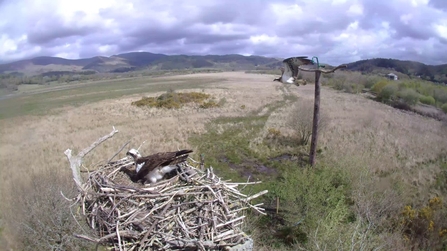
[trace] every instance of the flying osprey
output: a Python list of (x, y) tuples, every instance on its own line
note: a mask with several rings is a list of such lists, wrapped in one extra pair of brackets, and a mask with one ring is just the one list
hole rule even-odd
[(297, 84), (296, 82), (297, 80), (299, 69), (298, 67), (302, 65), (313, 65), (314, 63), (309, 58), (308, 60), (306, 56), (302, 56), (298, 57), (291, 57), (283, 60), (283, 66), (281, 69), (282, 73), (281, 77), (275, 79), (272, 81), (277, 81), (281, 82), (285, 84)]
[(151, 184), (163, 179), (164, 175), (178, 168), (176, 165), (187, 160), (188, 154), (194, 151), (190, 150), (183, 150), (172, 152), (162, 152), (151, 155), (144, 157), (135, 149), (130, 149), (126, 154), (134, 159), (136, 168), (135, 173), (126, 168), (123, 168), (122, 171), (129, 175), (130, 179), (134, 182), (138, 182), (141, 181), (144, 185), (148, 180)]

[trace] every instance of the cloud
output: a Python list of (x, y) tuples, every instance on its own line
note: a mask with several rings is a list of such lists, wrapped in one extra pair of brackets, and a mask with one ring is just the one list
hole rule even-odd
[(247, 1), (231, 0), (191, 0), (179, 1), (153, 0), (149, 1), (139, 0), (122, 1), (114, 0), (80, 0), (76, 1), (50, 0), (0, 0), (0, 58), (6, 62), (42, 55), (74, 58), (101, 55), (105, 56), (134, 51), (146, 51), (156, 53), (179, 54), (228, 54), (232, 53), (249, 54), (284, 58), (293, 55), (319, 56), (320, 60), (332, 64), (346, 63), (361, 59), (380, 57), (420, 61), (429, 64), (447, 63), (447, 59), (442, 57), (447, 48), (447, 1), (439, 0), (254, 0)]

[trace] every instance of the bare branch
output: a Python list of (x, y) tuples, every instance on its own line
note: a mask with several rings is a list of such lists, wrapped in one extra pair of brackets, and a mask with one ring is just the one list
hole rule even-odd
[(70, 149), (65, 150), (64, 154), (65, 154), (70, 164), (70, 167), (72, 171), (73, 178), (77, 186), (78, 190), (82, 189), (82, 180), (80, 172), (80, 167), (82, 163), (82, 158), (100, 144), (111, 137), (118, 132), (118, 129), (117, 131), (113, 125), (113, 131), (109, 134), (104, 136), (96, 141), (90, 146), (79, 152), (77, 156), (72, 156), (72, 150)]
[(108, 163), (120, 153), (130, 142), (130, 141), (126, 142), (109, 160), (108, 159), (106, 163)]
[(78, 156), (82, 158), (91, 151), (95, 148), (100, 144), (106, 140), (112, 137), (113, 137), (114, 134), (118, 133), (118, 129), (117, 131), (113, 125), (113, 129), (111, 133), (107, 135), (104, 136), (93, 143), (90, 147), (86, 148), (79, 153)]

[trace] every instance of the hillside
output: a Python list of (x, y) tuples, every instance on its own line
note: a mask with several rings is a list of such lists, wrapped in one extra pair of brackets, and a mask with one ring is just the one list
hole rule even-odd
[(361, 60), (355, 62), (349, 63), (347, 69), (354, 71), (359, 71), (363, 73), (389, 73), (391, 72), (400, 73), (409, 77), (419, 77), (429, 81), (447, 83), (447, 64), (439, 65), (427, 65), (419, 62), (411, 61), (404, 61), (393, 59), (376, 58), (374, 59)]
[(264, 69), (272, 69), (281, 62), (277, 59), (258, 56), (244, 56), (235, 54), (229, 55), (208, 55), (204, 56), (174, 55), (157, 54), (146, 52), (132, 52), (105, 57), (100, 56), (84, 59), (73, 60), (54, 57), (39, 57), (0, 65), (0, 73), (9, 74), (13, 73), (19, 75), (34, 76), (53, 71), (57, 72), (64, 71), (80, 72), (93, 70), (100, 73), (115, 72), (123, 72), (148, 69), (153, 70), (171, 70), (201, 68), (216, 68), (228, 70), (252, 70), (257, 68)]

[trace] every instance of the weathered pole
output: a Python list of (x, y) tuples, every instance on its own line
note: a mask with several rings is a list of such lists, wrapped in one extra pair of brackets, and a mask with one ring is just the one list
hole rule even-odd
[(320, 108), (320, 83), (319, 78), (320, 80), (321, 72), (316, 70), (315, 75), (315, 85), (314, 106), (313, 122), (311, 140), (310, 152), (310, 156), (309, 161), (311, 166), (314, 166), (315, 164), (316, 151), (318, 136), (318, 126), (320, 119), (320, 112), (319, 114)]
[(319, 78), (320, 80), (321, 73), (330, 73), (334, 72), (338, 69), (348, 67), (345, 65), (341, 65), (334, 68), (330, 70), (325, 70), (319, 69), (319, 65), (317, 65), (317, 69), (308, 69), (299, 67), (300, 70), (310, 72), (315, 72), (315, 86), (314, 105), (313, 124), (312, 128), (311, 143), (309, 158), (309, 164), (313, 167), (316, 161), (316, 153), (318, 137), (318, 128), (320, 117), (320, 83)]

